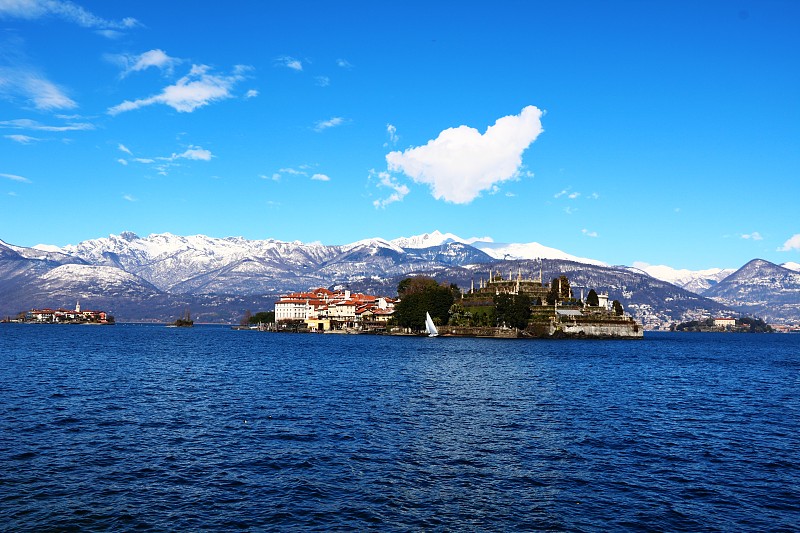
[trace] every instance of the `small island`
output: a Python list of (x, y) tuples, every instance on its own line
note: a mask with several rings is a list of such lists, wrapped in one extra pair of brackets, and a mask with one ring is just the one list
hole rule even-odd
[(191, 318), (189, 309), (187, 308), (183, 316), (178, 319), (172, 323), (167, 326), (171, 327), (193, 327), (194, 323)]
[(104, 311), (92, 310), (82, 310), (78, 301), (74, 309), (56, 308), (35, 308), (28, 311), (19, 313), (14, 319), (8, 318), (4, 319), (3, 322), (9, 322), (35, 324), (77, 324), (100, 325), (115, 325), (115, 318)]
[(761, 319), (746, 317), (738, 318), (711, 318), (686, 322), (671, 326), (670, 330), (680, 332), (721, 332), (744, 333), (773, 333), (773, 328)]

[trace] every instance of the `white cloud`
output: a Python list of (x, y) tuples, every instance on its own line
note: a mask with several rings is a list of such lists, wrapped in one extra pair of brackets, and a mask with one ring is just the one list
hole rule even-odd
[(302, 170), (297, 170), (293, 168), (281, 168), (280, 170), (279, 168), (279, 173), (283, 173), (293, 175), (300, 175), (307, 176), (306, 172)]
[(11, 174), (4, 173), (0, 173), (0, 177), (2, 177), (10, 180), (19, 182), (24, 183), (30, 183), (32, 182), (28, 179), (22, 176)]
[(336, 63), (338, 67), (344, 68), (348, 68), (348, 69), (353, 67), (353, 65), (346, 60), (339, 58), (341, 59), (337, 59)]
[(168, 160), (184, 159), (195, 160), (210, 161), (212, 157), (212, 153), (208, 150), (204, 149), (200, 147), (196, 147), (190, 146), (187, 150), (180, 154), (173, 154)]
[(290, 56), (283, 56), (276, 59), (276, 63), (280, 65), (296, 71), (303, 71), (303, 66), (301, 61), (297, 59)]
[(136, 19), (130, 18), (125, 18), (120, 21), (113, 21), (101, 18), (68, 0), (1, 0), (0, 5), (0, 16), (4, 16), (31, 20), (51, 16), (58, 17), (86, 28), (106, 28), (127, 29), (140, 25)]
[(590, 231), (586, 229), (582, 229), (581, 231), (583, 235), (588, 236), (586, 237), (596, 238), (598, 237), (598, 233), (595, 231)]
[(377, 178), (379, 186), (387, 188), (395, 191), (386, 198), (375, 200), (372, 204), (377, 208), (384, 208), (388, 205), (395, 202), (401, 201), (410, 191), (406, 185), (398, 183), (389, 172), (377, 172), (371, 169), (369, 177), (370, 179)]
[(132, 101), (128, 100), (108, 109), (110, 116), (155, 104), (163, 104), (171, 107), (179, 112), (191, 112), (210, 103), (232, 97), (231, 91), (234, 85), (246, 77), (242, 74), (248, 69), (238, 65), (230, 76), (209, 74), (210, 67), (203, 65), (193, 65), (189, 73), (174, 84), (167, 87), (159, 94), (146, 98)]
[(119, 65), (123, 70), (120, 76), (124, 78), (130, 74), (136, 72), (140, 72), (152, 67), (157, 68), (167, 73), (171, 73), (175, 67), (183, 61), (180, 59), (168, 56), (162, 49), (153, 49), (138, 55), (127, 54), (113, 55), (105, 56), (108, 60)]
[(16, 66), (12, 67), (0, 67), (0, 96), (13, 97), (21, 97), (29, 102), (37, 109), (47, 111), (57, 109), (71, 109), (77, 107), (77, 103), (67, 96), (63, 89), (49, 80), (32, 68)]
[(743, 234), (742, 233), (741, 238), (747, 240), (753, 239), (751, 240), (758, 241), (763, 240), (763, 238), (760, 234), (760, 233), (756, 231), (757, 232), (753, 232), (750, 234)]
[(0, 121), (0, 128), (17, 129), (21, 129), (39, 131), (64, 132), (67, 131), (82, 131), (95, 129), (93, 125), (88, 123), (68, 123), (62, 126), (55, 126), (45, 125), (30, 119), (15, 119), (13, 120)]
[(320, 86), (321, 87), (326, 87), (330, 85), (330, 78), (326, 76), (317, 76), (315, 79), (316, 85)]
[(136, 202), (137, 200), (138, 199), (129, 194), (125, 194), (124, 196), (123, 194), (123, 199), (130, 202)]
[[(386, 129), (389, 141), (393, 146), (398, 142), (399, 138), (396, 133), (396, 127), (391, 124), (387, 124)], [(387, 147), (387, 144), (383, 145)]]
[(259, 95), (259, 91), (254, 89), (251, 89), (247, 91), (245, 95), (245, 98), (253, 98), (258, 96)]
[(576, 199), (580, 197), (581, 193), (576, 191), (574, 192), (570, 192), (571, 188), (569, 187), (562, 190), (553, 196), (557, 199), (565, 196), (569, 199)]
[(795, 250), (800, 251), (800, 234), (795, 234), (786, 241), (777, 251), (790, 251)]
[(500, 118), (482, 134), (474, 128), (463, 126), (443, 130), (437, 138), (429, 141), (426, 145), (407, 149), (403, 152), (395, 151), (387, 154), (388, 171), (402, 172), (416, 182), (429, 185), (434, 198), (458, 204), (466, 204), (478, 197), (482, 191), (490, 191), (498, 183), (517, 178), (522, 164), (522, 154), (543, 130), (540, 121), (542, 112), (534, 106), (527, 106), (520, 114)]
[(9, 135), (4, 135), (4, 137), (13, 141), (17, 142), (21, 144), (29, 144), (33, 142), (40, 141), (41, 139), (25, 135), (17, 134), (13, 134)]
[(331, 119), (317, 122), (314, 127), (314, 131), (320, 132), (330, 128), (338, 126), (344, 123), (344, 119), (341, 117), (332, 117)]
[[(180, 164), (179, 160), (202, 161), (209, 161), (214, 157), (210, 150), (199, 147), (190, 145), (183, 153), (173, 153), (169, 156), (162, 156), (153, 158), (131, 157), (127, 159), (118, 159), (119, 164), (126, 165), (131, 162), (149, 165), (153, 164), (156, 171), (161, 175), (167, 175), (169, 169)], [(128, 148), (119, 143), (118, 148), (122, 151), (132, 156), (134, 155)]]
[(105, 29), (103, 30), (96, 30), (95, 33), (104, 37), (108, 39), (118, 39), (125, 35), (124, 33), (116, 30)]
[(330, 177), (324, 174), (318, 173), (311, 175), (311, 180), (324, 181), (330, 181)]

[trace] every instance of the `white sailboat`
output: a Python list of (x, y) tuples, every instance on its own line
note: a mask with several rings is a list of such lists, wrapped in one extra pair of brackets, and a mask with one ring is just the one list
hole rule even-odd
[(438, 331), (432, 320), (430, 314), (426, 310), (426, 316), (425, 321), (426, 331), (429, 337), (434, 337), (439, 335)]

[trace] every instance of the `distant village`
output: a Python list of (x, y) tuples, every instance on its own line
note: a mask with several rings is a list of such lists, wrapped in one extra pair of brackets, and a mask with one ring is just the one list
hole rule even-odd
[(9, 317), (2, 321), (6, 322), (34, 323), (39, 324), (88, 324), (109, 325), (114, 324), (114, 317), (109, 315), (105, 311), (89, 310), (82, 310), (79, 302), (77, 302), (75, 308), (71, 310), (62, 308), (54, 309), (47, 308), (41, 309), (32, 309), (19, 315), (13, 319)]

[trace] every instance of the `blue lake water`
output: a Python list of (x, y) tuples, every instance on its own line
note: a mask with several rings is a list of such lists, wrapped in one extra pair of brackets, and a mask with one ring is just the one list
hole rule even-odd
[(113, 327), (0, 325), (0, 531), (163, 530), (290, 530), (595, 531), (624, 530), (685, 531), (800, 531), (800, 335), (647, 334), (642, 341), (534, 341), (260, 333), (209, 326), (184, 329), (122, 324)]

